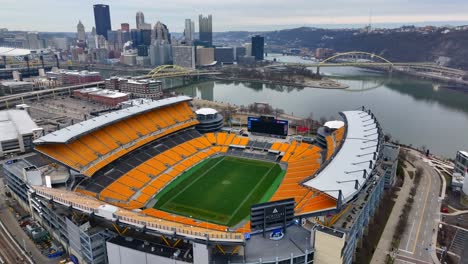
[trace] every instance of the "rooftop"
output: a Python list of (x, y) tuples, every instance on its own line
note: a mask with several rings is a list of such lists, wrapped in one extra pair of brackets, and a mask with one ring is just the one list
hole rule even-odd
[(329, 121), (325, 123), (324, 126), (329, 128), (332, 129), (338, 129), (344, 126), (345, 125), (343, 121)]
[(20, 81), (4, 81), (0, 83), (3, 86), (16, 86), (31, 85), (32, 87), (33, 83), (32, 82)]
[(4, 110), (0, 112), (0, 141), (14, 140), (17, 139), (19, 135), (32, 134), (33, 129), (39, 128), (29, 115), (27, 111), (21, 110)]
[(89, 93), (92, 94), (97, 95), (110, 98), (118, 98), (123, 97), (129, 95), (126, 93), (124, 93), (116, 91), (103, 89), (99, 89), (99, 90)]
[(142, 80), (128, 79), (128, 83), (135, 84), (140, 84), (157, 83), (161, 83), (161, 81), (157, 80), (152, 80), (144, 79)]
[(9, 57), (20, 56), (28, 55), (32, 52), (30, 50), (26, 49), (16, 48), (0, 47), (0, 56), (5, 56)]
[(305, 185), (324, 192), (337, 199), (339, 198), (339, 191), (341, 191), (343, 198), (343, 202), (345, 203), (361, 190), (368, 177), (363, 175), (369, 175), (375, 166), (374, 153), (377, 152), (377, 148), (379, 137), (376, 120), (369, 113), (361, 111), (347, 111), (341, 113), (344, 117), (347, 124), (347, 132), (340, 149), (324, 168), (312, 179), (304, 183)]
[(218, 111), (212, 108), (203, 108), (196, 110), (196, 114), (205, 115), (212, 115), (217, 113)]
[(132, 116), (150, 111), (154, 109), (163, 107), (174, 104), (191, 100), (191, 98), (187, 96), (178, 96), (149, 102), (144, 104), (137, 105), (113, 112), (93, 118), (59, 130), (46, 135), (34, 141), (35, 144), (52, 143), (66, 143), (82, 135), (93, 131), (104, 126), (109, 125)]

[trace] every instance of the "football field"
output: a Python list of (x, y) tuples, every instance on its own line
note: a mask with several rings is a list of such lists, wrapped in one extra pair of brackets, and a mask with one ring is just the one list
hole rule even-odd
[(155, 208), (168, 212), (208, 222), (229, 226), (233, 226), (249, 216), (251, 205), (269, 200), (279, 185), (284, 174), (278, 164), (246, 159), (223, 156), (207, 160), (184, 173), (162, 191), (157, 197)]

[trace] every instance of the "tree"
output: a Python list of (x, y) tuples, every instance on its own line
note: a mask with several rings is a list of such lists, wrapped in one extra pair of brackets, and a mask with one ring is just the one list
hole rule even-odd
[(324, 125), (326, 123), (327, 119), (326, 118), (322, 116), (322, 118), (321, 116), (319, 120), (320, 124), (320, 125)]
[(384, 139), (386, 142), (390, 142), (392, 138), (391, 134), (388, 133), (384, 135)]

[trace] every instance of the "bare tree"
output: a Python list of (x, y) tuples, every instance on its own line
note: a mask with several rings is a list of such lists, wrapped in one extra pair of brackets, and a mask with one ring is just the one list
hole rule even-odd
[(323, 116), (321, 117), (320, 117), (319, 121), (320, 125), (324, 125), (327, 121), (327, 119)]

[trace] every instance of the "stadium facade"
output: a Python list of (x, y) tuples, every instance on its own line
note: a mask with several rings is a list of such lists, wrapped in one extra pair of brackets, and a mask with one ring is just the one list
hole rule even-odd
[[(316, 145), (293, 140), (257, 137), (243, 137), (223, 132), (200, 133), (194, 128), (200, 123), (190, 106), (190, 97), (180, 96), (138, 105), (97, 117), (52, 133), (35, 140), (36, 158), (20, 158), (9, 160), (4, 165), (7, 186), (13, 196), (63, 244), (73, 256), (83, 263), (226, 263), (352, 263), (356, 249), (382, 198), (387, 175), (394, 175), (396, 166), (398, 149), (384, 144), (382, 131), (376, 117), (367, 109), (341, 112), (342, 121), (328, 124), (319, 131)], [(273, 192), (263, 197), (265, 208), (287, 201), (291, 202), (287, 213), (292, 214), (289, 219), (280, 213), (287, 207), (274, 207), (270, 215), (265, 210), (265, 223), (278, 216), (282, 225), (255, 225), (247, 218), (236, 224), (227, 226), (182, 215), (173, 214), (153, 208), (160, 194), (181, 184), (179, 179), (210, 158), (228, 156), (279, 164), (284, 171)], [(67, 169), (66, 173), (52, 172), (59, 167)]]

